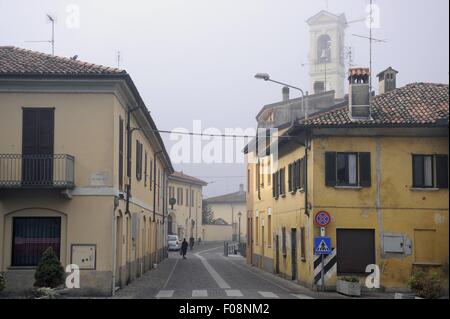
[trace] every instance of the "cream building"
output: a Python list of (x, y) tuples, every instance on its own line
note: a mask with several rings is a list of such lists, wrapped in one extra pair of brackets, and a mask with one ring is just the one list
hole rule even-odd
[(163, 259), (166, 255), (167, 195), (167, 180), (173, 169), (162, 140), (148, 110), (130, 76), (126, 71), (12, 47), (0, 47), (0, 272), (6, 272), (8, 290), (17, 291), (31, 288), (34, 281), (34, 270), (44, 250), (51, 245), (64, 265), (75, 264), (80, 268), (81, 288), (71, 290), (73, 294), (92, 295), (112, 295), (117, 288), (125, 285)]
[(247, 210), (246, 203), (246, 193), (242, 184), (241, 184), (238, 192), (227, 194), (206, 199), (205, 202), (212, 213), (215, 223), (211, 225), (203, 225), (204, 231), (203, 237), (205, 241), (238, 241), (245, 242), (247, 238), (247, 219), (246, 214)]
[(186, 239), (187, 241), (191, 236), (196, 240), (202, 236), (202, 203), (203, 199), (202, 190), (207, 184), (206, 182), (194, 177), (187, 175), (182, 172), (175, 172), (169, 176), (169, 198), (173, 198), (176, 199), (176, 203), (169, 208), (168, 225), (168, 230), (169, 234), (177, 234), (180, 240)]

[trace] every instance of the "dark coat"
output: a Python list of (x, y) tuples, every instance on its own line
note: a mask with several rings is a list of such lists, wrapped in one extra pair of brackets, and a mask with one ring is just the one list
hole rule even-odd
[(188, 247), (188, 245), (187, 241), (183, 241), (181, 246), (181, 250), (184, 252), (186, 252)]

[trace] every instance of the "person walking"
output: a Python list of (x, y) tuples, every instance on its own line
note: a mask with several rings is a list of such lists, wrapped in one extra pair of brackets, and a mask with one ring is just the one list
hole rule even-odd
[(195, 243), (195, 241), (194, 237), (191, 236), (189, 240), (190, 250), (194, 250), (193, 249)]
[(181, 245), (180, 254), (181, 254), (183, 259), (186, 259), (187, 250), (188, 246), (188, 244), (185, 238), (184, 238), (182, 243)]
[(201, 237), (198, 238), (198, 243), (196, 244), (200, 245), (201, 243)]

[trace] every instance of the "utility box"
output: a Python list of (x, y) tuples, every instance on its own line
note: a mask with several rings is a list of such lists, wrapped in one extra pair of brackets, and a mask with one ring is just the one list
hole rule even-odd
[(387, 253), (401, 253), (401, 254), (405, 253), (405, 240), (404, 236), (400, 235), (396, 235), (386, 234), (383, 237), (383, 242), (384, 252)]

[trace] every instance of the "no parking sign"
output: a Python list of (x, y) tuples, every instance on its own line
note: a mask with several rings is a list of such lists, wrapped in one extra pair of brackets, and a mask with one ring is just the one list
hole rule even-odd
[(320, 227), (326, 227), (331, 221), (331, 217), (329, 213), (325, 211), (320, 211), (315, 215), (314, 220), (315, 224)]

